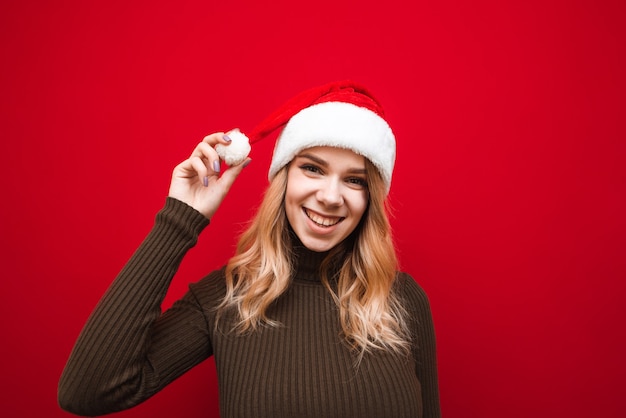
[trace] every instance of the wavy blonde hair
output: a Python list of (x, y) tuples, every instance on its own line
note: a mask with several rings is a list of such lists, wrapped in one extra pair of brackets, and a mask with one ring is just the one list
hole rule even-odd
[[(320, 266), (320, 276), (338, 307), (343, 334), (350, 347), (358, 352), (360, 358), (366, 353), (376, 349), (384, 349), (406, 354), (409, 349), (409, 338), (405, 323), (406, 313), (393, 289), (398, 265), (387, 214), (384, 183), (378, 171), (370, 161), (365, 158), (368, 183), (369, 203), (361, 221), (351, 236), (331, 250)], [(294, 269), (289, 225), (284, 207), (288, 165), (277, 173), (271, 182), (255, 217), (238, 242), (236, 253), (229, 261), (226, 267), (226, 294), (218, 309), (218, 319), (225, 309), (235, 309), (239, 317), (234, 328), (239, 333), (257, 330), (262, 325), (276, 326), (281, 325), (267, 316), (267, 309), (290, 285)], [(346, 254), (337, 276), (329, 277), (331, 265), (336, 256), (342, 252)], [(336, 291), (330, 284), (331, 278), (337, 278)]]

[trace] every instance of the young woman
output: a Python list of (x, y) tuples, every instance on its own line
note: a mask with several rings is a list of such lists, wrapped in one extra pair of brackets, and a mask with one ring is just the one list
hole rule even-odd
[(210, 356), (215, 358), (220, 394), (220, 409), (222, 417), (440, 417), (434, 331), (427, 295), (409, 275), (397, 271), (397, 262), (385, 206), (395, 159), (395, 139), (378, 102), (361, 86), (345, 81), (308, 90), (288, 102), (251, 133), (254, 141), (281, 127), (269, 171), (270, 184), (255, 219), (241, 237), (236, 252), (225, 267), (190, 286), (187, 294), (163, 314), (159, 308), (180, 262), (212, 218), (233, 182), (250, 160), (221, 171), (215, 145), (229, 143), (229, 137), (220, 132), (208, 136), (197, 146), (190, 157), (174, 169), (166, 206), (158, 213), (153, 229), (112, 284), (85, 325), (58, 384), (60, 407), (76, 414), (94, 416), (127, 409), (147, 399), (181, 375)]

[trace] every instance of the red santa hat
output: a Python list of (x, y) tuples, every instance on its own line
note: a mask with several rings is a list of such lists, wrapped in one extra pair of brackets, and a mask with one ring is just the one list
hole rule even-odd
[(384, 113), (381, 105), (365, 87), (351, 81), (343, 81), (328, 84), (307, 90), (292, 98), (268, 117), (250, 133), (251, 144), (262, 139), (278, 128), (284, 127), (276, 142), (268, 176), (270, 180), (302, 150), (317, 146), (328, 146), (348, 149), (367, 158), (379, 171), (389, 192), (395, 160), (396, 150), (394, 134), (384, 118)]

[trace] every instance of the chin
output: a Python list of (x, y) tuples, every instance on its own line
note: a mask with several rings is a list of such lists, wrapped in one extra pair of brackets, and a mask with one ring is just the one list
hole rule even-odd
[(338, 243), (334, 242), (315, 240), (317, 239), (309, 239), (305, 238), (303, 239), (299, 237), (302, 243), (308, 250), (316, 252), (326, 252), (334, 248)]

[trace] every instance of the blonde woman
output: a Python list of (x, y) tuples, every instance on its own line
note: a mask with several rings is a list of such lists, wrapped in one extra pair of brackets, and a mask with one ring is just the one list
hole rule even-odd
[(227, 192), (250, 158), (221, 172), (216, 145), (228, 146), (230, 138), (222, 132), (209, 135), (197, 146), (189, 158), (175, 167), (165, 207), (158, 213), (154, 227), (98, 304), (78, 339), (59, 383), (59, 401), (62, 408), (79, 415), (99, 415), (127, 409), (145, 400), (204, 359), (214, 356), (218, 375), (221, 417), (440, 417), (434, 330), (428, 300), (424, 292), (409, 275), (397, 271), (397, 262), (385, 206), (395, 160), (395, 139), (380, 105), (364, 87), (351, 82), (339, 82), (307, 90), (286, 103), (250, 134), (254, 142), (281, 128), (270, 166), (270, 184), (257, 214), (239, 241), (236, 253), (224, 268), (191, 285), (187, 294), (164, 313), (159, 309), (179, 264), (214, 215)]

